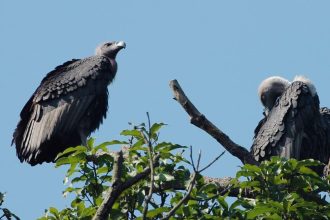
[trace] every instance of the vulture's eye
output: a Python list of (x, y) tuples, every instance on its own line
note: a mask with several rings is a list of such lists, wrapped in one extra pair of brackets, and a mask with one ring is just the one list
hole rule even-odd
[(107, 43), (104, 45), (109, 46), (113, 43)]

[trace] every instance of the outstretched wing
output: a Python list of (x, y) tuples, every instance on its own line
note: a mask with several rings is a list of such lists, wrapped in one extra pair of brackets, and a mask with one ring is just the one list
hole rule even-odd
[(255, 136), (251, 150), (256, 160), (261, 161), (277, 155), (282, 157), (299, 159), (312, 158), (316, 159), (317, 153), (323, 145), (322, 140), (318, 137), (325, 135), (322, 123), (321, 115), (319, 111), (319, 101), (317, 95), (313, 97), (306, 84), (298, 81), (292, 83), (278, 99), (275, 105), (270, 112), (259, 124), (255, 132)]
[(113, 79), (115, 75), (110, 60), (105, 57), (100, 56), (96, 56), (80, 60), (73, 60), (65, 63), (51, 72), (42, 80), (41, 84), (24, 107), (20, 115), (21, 119), (17, 126), (13, 136), (13, 141), (16, 146), (17, 155), (21, 161), (25, 160), (32, 165), (46, 161), (48, 162), (53, 161), (57, 154), (70, 146), (78, 145), (94, 130), (98, 127), (102, 120), (106, 115), (108, 95), (107, 92), (107, 86)]

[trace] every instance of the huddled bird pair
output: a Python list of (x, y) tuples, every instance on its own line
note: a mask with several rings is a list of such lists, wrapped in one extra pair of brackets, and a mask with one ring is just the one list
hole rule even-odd
[(330, 152), (330, 109), (326, 108), (320, 108), (319, 98), (314, 85), (310, 80), (301, 76), (297, 76), (292, 83), (285, 79), (280, 77), (271, 77), (263, 81), (259, 87), (259, 96), (261, 101), (265, 108), (264, 117), (259, 123), (255, 130), (255, 134), (251, 152), (257, 161), (262, 161), (276, 155), (287, 158), (294, 158), (299, 160), (312, 158), (320, 161), (324, 163), (328, 163)]
[[(39, 86), (21, 111), (20, 120), (13, 134), (13, 142), (16, 146), (17, 155), (21, 162), (25, 161), (32, 165), (54, 161), (57, 154), (69, 147), (86, 143), (87, 138), (102, 122), (106, 115), (108, 104), (108, 92), (107, 87), (113, 80), (117, 71), (116, 54), (127, 45), (122, 41), (105, 43), (96, 48), (96, 55), (83, 59), (75, 59), (62, 64), (46, 75)], [(327, 163), (329, 158), (330, 134), (330, 109), (319, 107), (319, 99), (314, 85), (307, 79), (303, 77), (296, 77), (292, 83), (282, 77), (270, 77), (262, 82), (259, 88), (260, 99), (265, 108), (264, 117), (259, 123), (256, 129), (251, 152), (257, 161), (268, 160), (271, 156), (278, 155), (283, 157), (300, 159), (313, 158)]]
[(327, 164), (330, 156), (330, 109), (324, 107), (320, 109), (319, 98), (316, 89), (312, 82), (305, 77), (299, 76), (294, 79), (292, 83), (285, 79), (280, 77), (271, 77), (263, 81), (259, 87), (259, 96), (261, 101), (265, 108), (264, 117), (259, 123), (255, 130), (254, 140), (251, 148), (251, 152), (257, 161), (262, 161), (268, 159), (272, 156), (279, 156), (287, 158), (294, 158), (299, 160), (312, 158)]

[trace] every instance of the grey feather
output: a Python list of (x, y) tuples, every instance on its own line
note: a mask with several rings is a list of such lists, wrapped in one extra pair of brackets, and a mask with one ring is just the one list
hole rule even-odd
[[(302, 143), (304, 134), (306, 133), (310, 136), (315, 136), (311, 131), (312, 121), (318, 124), (321, 124), (320, 118), (318, 97), (313, 97), (304, 83), (298, 81), (292, 83), (278, 99), (276, 103), (269, 113), (260, 123), (255, 132), (254, 142), (251, 149), (254, 155), (258, 155), (258, 160), (270, 159), (270, 156), (279, 155), (283, 157), (301, 159), (308, 157), (308, 152), (302, 152), (303, 145)], [(259, 153), (261, 149), (265, 149), (265, 153)]]

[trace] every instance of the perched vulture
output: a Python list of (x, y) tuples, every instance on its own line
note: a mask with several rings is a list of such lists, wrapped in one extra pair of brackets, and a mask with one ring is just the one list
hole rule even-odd
[(32, 165), (39, 164), (45, 162), (52, 162), (56, 158), (57, 154), (69, 147), (85, 144), (88, 136), (99, 127), (106, 115), (108, 106), (108, 92), (107, 87), (113, 80), (116, 74), (117, 69), (116, 56), (119, 51), (127, 45), (122, 41), (117, 42), (108, 42), (97, 47), (95, 56), (88, 57), (83, 59), (75, 59), (66, 62), (47, 74), (39, 86), (25, 105), (20, 114), (20, 120), (14, 132), (12, 143), (13, 145), (15, 142), (17, 155), (21, 162), (25, 161)]
[(303, 77), (299, 76), (291, 83), (287, 80), (280, 77), (271, 77), (263, 81), (259, 88), (259, 96), (261, 101), (265, 108), (264, 117), (259, 123), (256, 129), (253, 143), (251, 151), (257, 161), (262, 161), (276, 155), (287, 158), (294, 158), (299, 160), (311, 158), (319, 160), (324, 163), (328, 163), (330, 152), (330, 109), (326, 108), (320, 108), (319, 103), (319, 98), (315, 88), (311, 81)]

